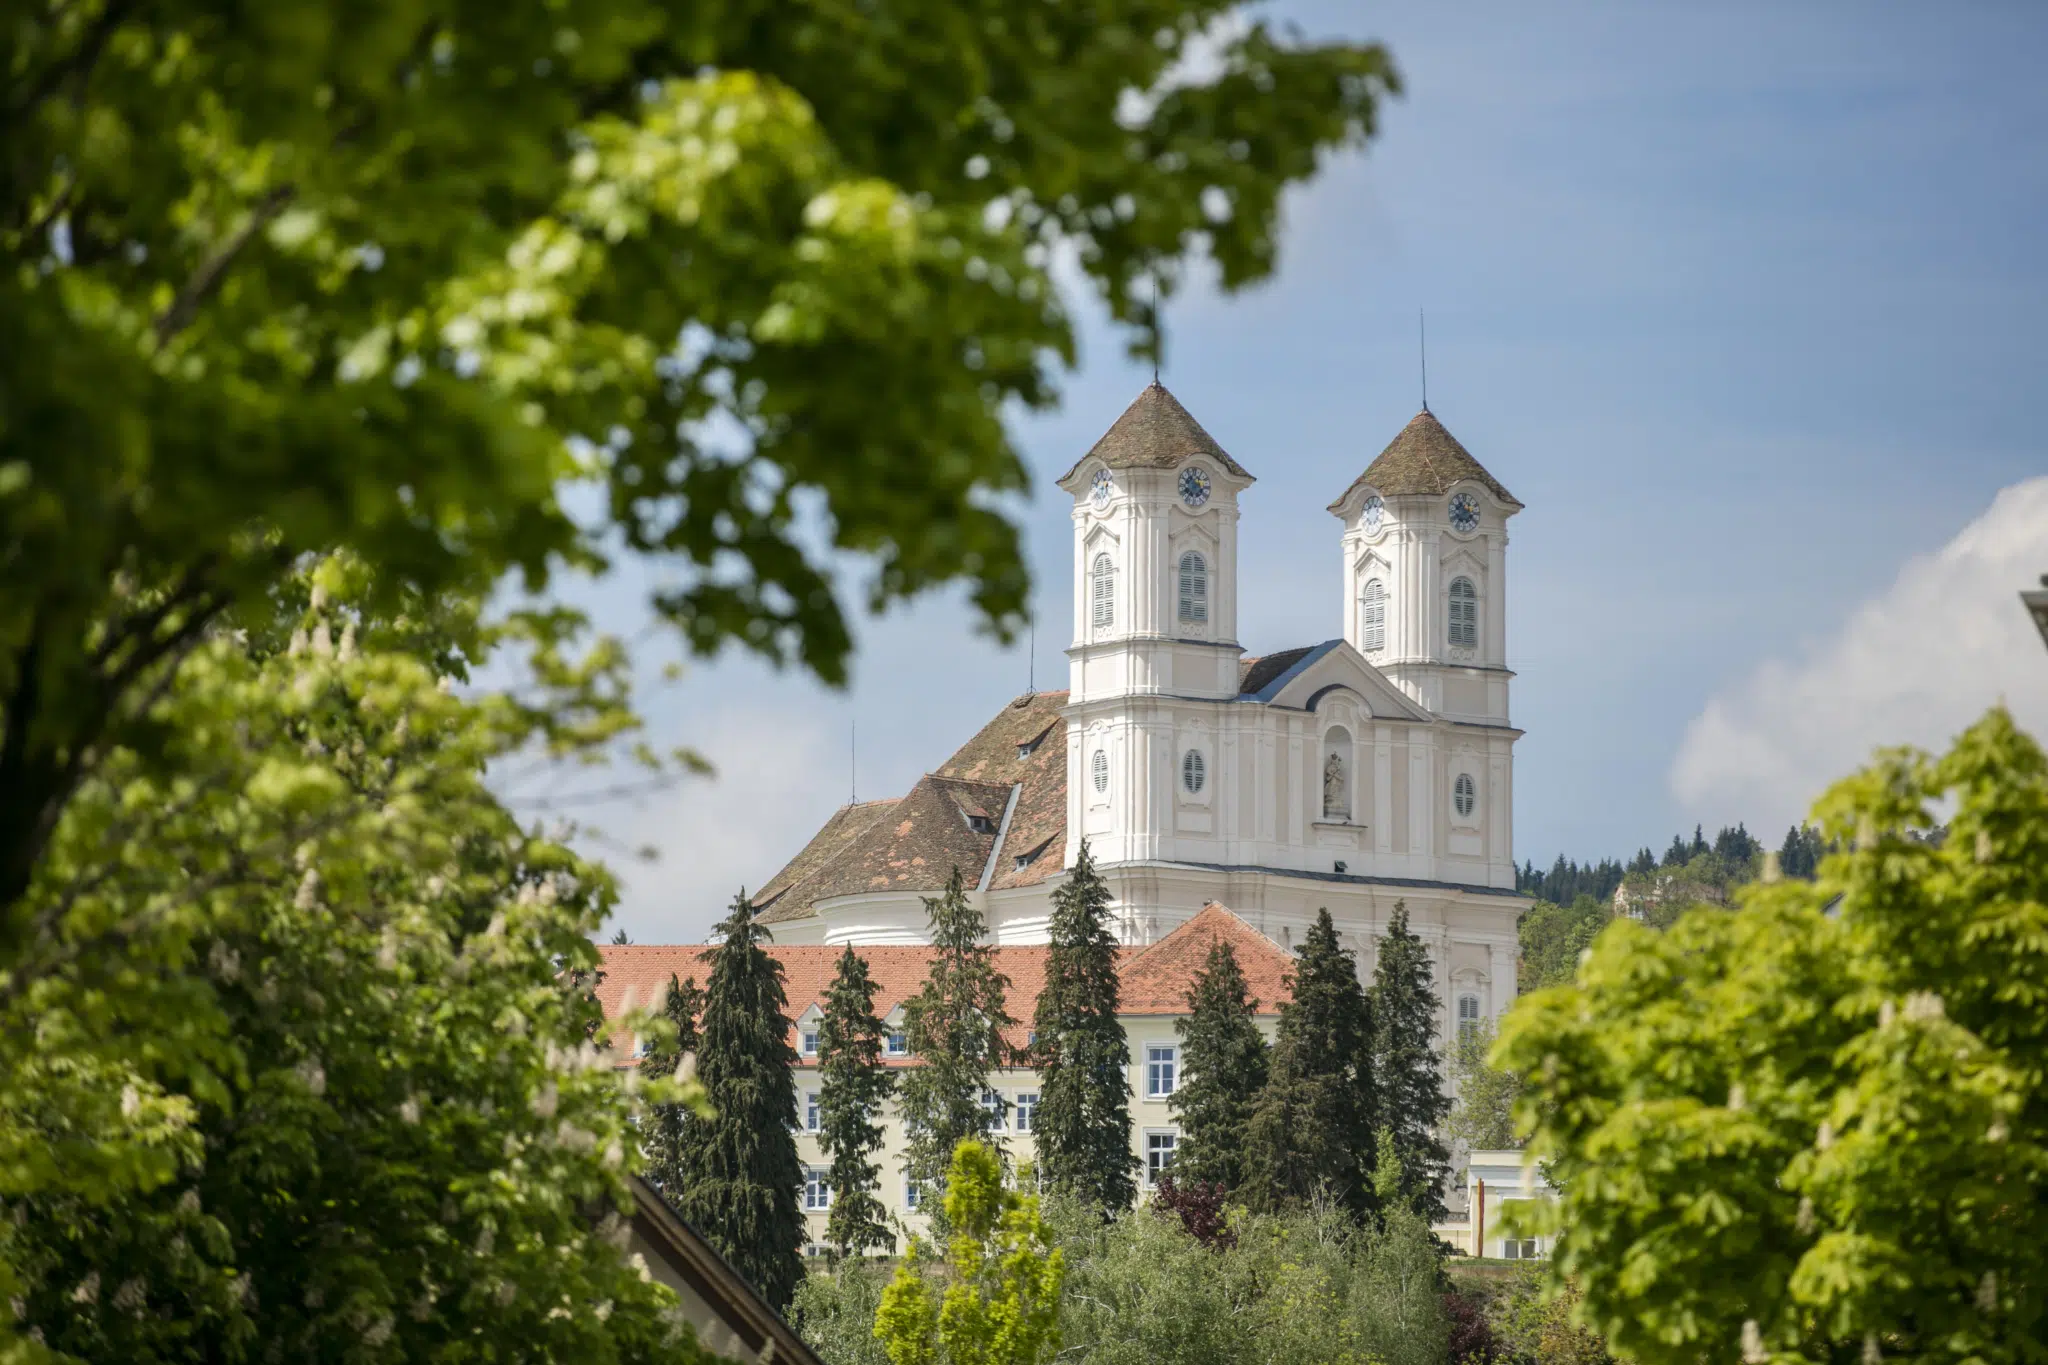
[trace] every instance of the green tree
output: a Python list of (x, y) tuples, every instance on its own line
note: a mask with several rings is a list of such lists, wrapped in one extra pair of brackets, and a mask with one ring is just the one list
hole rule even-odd
[(1538, 900), (1522, 913), (1518, 920), (1518, 934), (1521, 952), (1519, 990), (1520, 994), (1570, 981), (1585, 951), (1612, 915), (1607, 905), (1583, 894), (1566, 906)]
[[(694, 1178), (687, 1164), (692, 1154), (701, 1149), (700, 1128), (705, 1119), (687, 1104), (675, 1103), (652, 1105), (643, 1146), (647, 1161), (646, 1177), (673, 1203)], [(672, 973), (657, 1010), (674, 1031), (672, 1036), (656, 1041), (644, 1052), (639, 1063), (641, 1074), (655, 1078), (694, 1075), (699, 1045), (698, 1024), (707, 999), (693, 977), (684, 981)]]
[(1326, 1194), (1356, 1217), (1376, 1206), (1372, 1178), (1376, 1144), (1377, 1096), (1370, 1061), (1371, 1017), (1352, 952), (1341, 947), (1326, 907), (1305, 936), (1292, 977), (1292, 999), (1282, 1007), (1267, 1083), (1260, 1094), (1248, 1128), (1244, 1192), (1253, 1206), (1271, 1208), (1297, 1205)]
[(1248, 984), (1230, 943), (1220, 939), (1211, 947), (1204, 966), (1187, 993), (1188, 1014), (1174, 1023), (1181, 1042), (1181, 1078), (1168, 1102), (1182, 1130), (1174, 1164), (1177, 1180), (1218, 1184), (1233, 1191), (1245, 1185), (1250, 1119), (1268, 1076), (1268, 1046), (1254, 1019), (1259, 1002), (1249, 995)]
[(1445, 1134), (1469, 1150), (1499, 1150), (1518, 1146), (1513, 1110), (1523, 1090), (1520, 1076), (1512, 1071), (1492, 1065), (1488, 1058), (1497, 1037), (1493, 1021), (1484, 1019), (1460, 1029), (1452, 1049), (1452, 1073), (1457, 1095), (1445, 1124)]
[(874, 983), (866, 963), (849, 944), (843, 951), (827, 995), (819, 1032), (819, 1141), (830, 1162), (828, 1181), (832, 1195), (825, 1236), (844, 1255), (857, 1255), (870, 1248), (889, 1249), (895, 1244), (885, 1209), (874, 1193), (881, 1166), (873, 1159), (884, 1140), (882, 1108), (893, 1089), (893, 1078), (883, 1062), (884, 1026), (874, 1009)]
[[(1539, 993), (1508, 1016), (1498, 1054), (1527, 1077), (1531, 1148), (1566, 1177), (1553, 1225), (1570, 1227), (1557, 1259), (1583, 1290), (1585, 1318), (1623, 1356), (1647, 1363), (1711, 1359), (2039, 1362), (2048, 1315), (2048, 1203), (2036, 1197), (2048, 1170), (2048, 851), (2048, 760), (2001, 707), (1962, 734), (1945, 756), (1894, 750), (1830, 790), (1814, 808), (1820, 834), (1835, 845), (1812, 883), (1782, 878), (1748, 888), (1735, 911), (1693, 911), (1662, 935), (1623, 921), (1601, 934), (1576, 986)], [(1921, 835), (1952, 804), (1946, 839)]]
[(984, 1105), (990, 1072), (1004, 1065), (1011, 1054), (1003, 1033), (1015, 1024), (1006, 1011), (1007, 978), (997, 970), (981, 913), (967, 900), (961, 876), (956, 867), (942, 896), (925, 900), (934, 955), (925, 983), (903, 1009), (908, 1045), (916, 1060), (899, 1085), (899, 1110), (906, 1128), (908, 1178), (933, 1189), (943, 1176), (954, 1149), (964, 1140), (983, 1137), (1004, 1115), (1000, 1098), (993, 1116)]
[(941, 1289), (926, 1265), (919, 1242), (881, 1297), (873, 1329), (894, 1365), (1028, 1365), (1053, 1358), (1059, 1350), (1058, 1314), (1065, 1271), (1064, 1253), (1052, 1245), (1035, 1197), (1006, 1188), (1001, 1158), (989, 1145), (969, 1139), (957, 1144), (946, 1175), (945, 1218), (952, 1230)]
[[(406, 0), (295, 3), (287, 21), (204, 7), (83, 0), (14, 14), (0, 35), (0, 391), (9, 414), (0, 442), (0, 961), (22, 948), (20, 898), (62, 806), (113, 741), (163, 743), (142, 721), (161, 679), (223, 615), (258, 602), (305, 554), (350, 547), (388, 571), (387, 591), (482, 589), (513, 568), (537, 585), (554, 567), (599, 567), (609, 544), (670, 559), (679, 572), (653, 603), (700, 652), (733, 642), (842, 680), (850, 641), (829, 566), (848, 551), (872, 565), (871, 605), (965, 577), (980, 613), (1003, 631), (1020, 622), (1027, 589), (1014, 531), (996, 505), (1026, 480), (1001, 415), (1054, 402), (1053, 366), (1074, 357), (1073, 325), (1050, 262), (1068, 259), (1119, 320), (1147, 326), (1187, 259), (1208, 255), (1231, 291), (1272, 272), (1281, 197), (1332, 149), (1363, 144), (1395, 73), (1379, 47), (1298, 41), (1218, 0), (1156, 0), (1109, 16), (1053, 6), (1018, 22), (928, 2), (885, 23), (791, 18), (780, 5), (588, 0), (570, 15), (515, 5), (453, 10)], [(565, 489), (600, 515), (570, 517)]]
[(687, 1151), (682, 1166), (689, 1181), (676, 1192), (675, 1206), (773, 1306), (786, 1307), (804, 1274), (800, 1255), (805, 1230), (799, 1201), (803, 1180), (794, 1134), (797, 1116), (793, 1072), (797, 1057), (790, 1043), (782, 969), (761, 945), (770, 937), (743, 891), (716, 927), (703, 1011), (698, 1073), (715, 1115), (686, 1134)]
[[(553, 841), (528, 833), (484, 785), (485, 769), (531, 737), (527, 708), (489, 690), (461, 696), (436, 684), (443, 661), (415, 653), (418, 629), (358, 612), (361, 567), (329, 561), (242, 640), (210, 633), (152, 707), (152, 719), (177, 739), (168, 765), (117, 748), (80, 781), (24, 897), (35, 946), (0, 977), (0, 1239), (0, 1358), (128, 1361), (433, 1359), (452, 1355), (646, 1362), (704, 1359), (669, 1322), (674, 1300), (622, 1259), (641, 1102), (677, 1103), (688, 1089), (665, 1079), (628, 1091), (590, 1039), (599, 1015), (578, 984), (599, 962), (593, 942), (612, 899), (610, 878)], [(665, 1025), (650, 1017), (632, 1026), (658, 1038)]]
[(1041, 1093), (1033, 1127), (1040, 1175), (1053, 1188), (1069, 1191), (1084, 1201), (1110, 1212), (1129, 1208), (1136, 1198), (1138, 1158), (1132, 1153), (1128, 1041), (1119, 1015), (1118, 943), (1109, 923), (1110, 890), (1096, 869), (1085, 839), (1066, 882), (1054, 894), (1045, 980), (1035, 1010), (1036, 1050)]
[(1398, 901), (1378, 945), (1374, 982), (1368, 998), (1372, 1025), (1370, 1069), (1377, 1098), (1377, 1118), (1400, 1162), (1399, 1196), (1427, 1223), (1441, 1222), (1446, 1215), (1442, 1196), (1450, 1159), (1438, 1133), (1452, 1106), (1445, 1089), (1437, 1045), (1442, 1004), (1434, 983), (1427, 948), (1410, 928), (1405, 903)]

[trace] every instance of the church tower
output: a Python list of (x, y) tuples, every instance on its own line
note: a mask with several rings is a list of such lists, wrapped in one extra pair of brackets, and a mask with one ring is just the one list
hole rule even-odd
[[(1069, 706), (1069, 829), (1088, 836), (1099, 862), (1159, 857), (1159, 838), (1172, 828), (1176, 786), (1187, 777), (1178, 771), (1176, 736), (1187, 701), (1223, 702), (1237, 696), (1241, 649), (1237, 640), (1238, 497), (1254, 480), (1208, 433), (1156, 379), (1058, 483), (1073, 497), (1074, 589)], [(1071, 864), (1080, 840), (1069, 837), (1066, 856)]]
[(1506, 725), (1509, 719), (1506, 655), (1506, 521), (1523, 507), (1425, 407), (1328, 509), (1342, 521), (1344, 638), (1427, 711), (1455, 719)]

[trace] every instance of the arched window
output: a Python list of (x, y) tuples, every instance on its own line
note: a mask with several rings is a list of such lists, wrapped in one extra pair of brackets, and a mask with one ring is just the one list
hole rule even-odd
[(1480, 1001), (1477, 995), (1466, 994), (1459, 997), (1457, 1003), (1457, 1017), (1458, 1031), (1461, 1038), (1469, 1037), (1478, 1027), (1480, 1020)]
[(1366, 583), (1361, 595), (1361, 631), (1362, 649), (1366, 652), (1380, 651), (1385, 647), (1386, 627), (1386, 591), (1381, 579), (1372, 579)]
[(1199, 552), (1189, 551), (1181, 555), (1178, 562), (1178, 619), (1185, 623), (1201, 623), (1208, 621), (1208, 575), (1206, 561)]
[(1469, 819), (1476, 807), (1476, 782), (1470, 773), (1459, 773), (1454, 782), (1454, 807), (1459, 817)]
[(1468, 577), (1461, 576), (1452, 580), (1449, 590), (1449, 644), (1455, 648), (1477, 648), (1477, 596), (1474, 584)]
[(1091, 623), (1097, 629), (1105, 629), (1113, 625), (1113, 583), (1115, 570), (1111, 557), (1106, 552), (1095, 555), (1091, 570)]

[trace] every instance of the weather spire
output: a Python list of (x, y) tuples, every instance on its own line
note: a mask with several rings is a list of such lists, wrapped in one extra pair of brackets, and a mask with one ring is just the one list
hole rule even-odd
[(1418, 308), (1418, 326), (1422, 409), (1425, 413), (1429, 411), (1427, 396), (1426, 326), (1426, 320), (1423, 309)]

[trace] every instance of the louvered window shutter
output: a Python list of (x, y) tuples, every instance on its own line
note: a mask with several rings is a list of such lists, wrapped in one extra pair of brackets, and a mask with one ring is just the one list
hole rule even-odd
[(1361, 634), (1364, 650), (1368, 652), (1378, 651), (1385, 647), (1386, 622), (1386, 597), (1384, 587), (1380, 580), (1374, 579), (1366, 584), (1362, 597), (1362, 627)]
[(1096, 628), (1106, 628), (1113, 624), (1113, 564), (1108, 554), (1100, 554), (1094, 559), (1091, 577), (1091, 621)]
[(1205, 561), (1200, 554), (1190, 551), (1179, 559), (1178, 617), (1181, 621), (1202, 622), (1207, 621), (1207, 577)]

